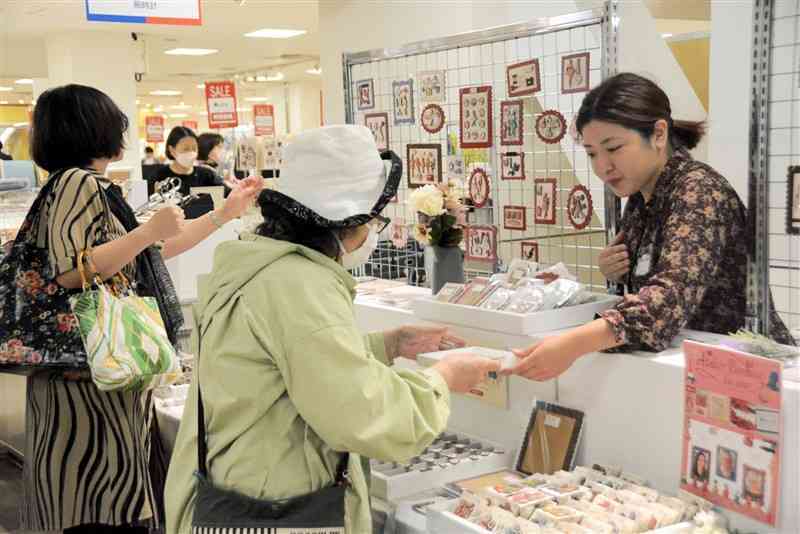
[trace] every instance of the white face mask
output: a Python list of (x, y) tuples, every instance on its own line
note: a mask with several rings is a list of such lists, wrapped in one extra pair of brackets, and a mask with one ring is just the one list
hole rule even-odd
[(185, 168), (190, 168), (193, 166), (198, 154), (195, 150), (194, 152), (186, 152), (177, 154), (175, 158), (176, 162)]
[(341, 252), (341, 263), (344, 269), (351, 270), (361, 266), (367, 262), (371, 255), (377, 247), (379, 239), (379, 234), (371, 224), (369, 227), (369, 233), (367, 237), (360, 247), (353, 251), (347, 252), (342, 242), (334, 231), (334, 236), (339, 244)]

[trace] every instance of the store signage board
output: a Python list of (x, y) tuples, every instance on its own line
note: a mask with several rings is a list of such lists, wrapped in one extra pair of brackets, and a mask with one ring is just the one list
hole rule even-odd
[(187, 121), (182, 121), (181, 125), (194, 131), (197, 132), (198, 128), (198, 122), (193, 120), (185, 120)]
[(269, 104), (264, 104), (260, 105), (255, 105), (253, 108), (254, 124), (256, 136), (266, 136), (271, 137), (275, 135), (274, 107)]
[(146, 141), (149, 143), (158, 143), (164, 141), (164, 118), (161, 116), (146, 116), (145, 119)]
[(85, 0), (87, 21), (138, 24), (181, 25), (194, 25), (198, 26), (202, 24), (201, 0)]
[(205, 89), (209, 127), (212, 128), (233, 128), (238, 126), (238, 120), (236, 94), (236, 88), (234, 82), (230, 81), (220, 81), (216, 82), (206, 82)]
[(780, 473), (782, 434), (781, 392), (783, 367), (781, 362), (747, 354), (729, 348), (687, 341), (683, 345), (686, 360), (685, 377), (685, 406), (681, 488), (719, 506), (776, 527), (780, 497)]

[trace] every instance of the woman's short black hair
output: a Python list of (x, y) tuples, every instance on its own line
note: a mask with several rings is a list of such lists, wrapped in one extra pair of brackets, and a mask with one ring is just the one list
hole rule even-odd
[(212, 150), (218, 146), (224, 144), (224, 139), (222, 135), (215, 133), (203, 133), (198, 138), (198, 161), (204, 161), (208, 160), (209, 155)]
[(129, 123), (126, 116), (108, 95), (92, 87), (72, 84), (47, 90), (39, 96), (33, 112), (31, 132), (31, 147), (32, 157), (38, 166), (50, 172), (68, 168), (89, 166), (94, 159), (116, 158), (125, 148), (125, 136)]
[(146, 147), (145, 148), (145, 153), (154, 153), (154, 149), (152, 147), (148, 146)]
[[(197, 135), (189, 128), (182, 126), (176, 126), (171, 130), (166, 142), (166, 147), (170, 147), (175, 148), (181, 140), (187, 137), (191, 137), (197, 141), (198, 139)], [(168, 149), (165, 151), (167, 157), (171, 160), (175, 159)]]

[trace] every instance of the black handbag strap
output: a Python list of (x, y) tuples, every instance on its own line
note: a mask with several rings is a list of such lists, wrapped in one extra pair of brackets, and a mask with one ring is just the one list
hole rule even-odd
[[(197, 388), (198, 406), (197, 404), (198, 442), (198, 471), (205, 479), (210, 480), (208, 473), (207, 460), (208, 450), (206, 429), (205, 428), (205, 417), (200, 384), (200, 349), (202, 336), (201, 325), (197, 323), (198, 333), (198, 343), (197, 354), (195, 358), (195, 364), (196, 368), (195, 379), (197, 383)], [(349, 452), (345, 452), (339, 462), (336, 472), (334, 482), (336, 486), (340, 486), (348, 484), (348, 479), (347, 468), (349, 460)]]

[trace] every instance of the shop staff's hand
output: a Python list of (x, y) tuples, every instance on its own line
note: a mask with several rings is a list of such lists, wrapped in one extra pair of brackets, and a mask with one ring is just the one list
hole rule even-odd
[(465, 341), (457, 336), (451, 335), (447, 327), (439, 327), (408, 325), (396, 329), (391, 335), (394, 340), (393, 346), (390, 351), (392, 359), (398, 356), (414, 360), (421, 354), (462, 347), (466, 345)]
[(559, 376), (568, 370), (580, 355), (573, 355), (556, 336), (545, 339), (539, 343), (525, 349), (514, 349), (513, 352), (520, 361), (512, 368), (501, 372), (505, 375), (514, 374), (536, 381), (547, 381)]
[(171, 238), (181, 232), (185, 223), (185, 218), (183, 210), (175, 206), (168, 206), (160, 209), (143, 225), (147, 232), (150, 239), (153, 243)]
[(470, 391), (477, 385), (485, 381), (490, 373), (499, 371), (501, 362), (497, 360), (493, 360), (466, 353), (457, 353), (444, 358), (433, 366), (442, 376), (452, 392), (457, 393), (466, 393)]
[(242, 216), (253, 203), (260, 193), (263, 188), (264, 183), (262, 178), (257, 176), (251, 176), (243, 180), (237, 182), (226, 199), (222, 209), (225, 220), (228, 221)]
[(598, 259), (600, 271), (609, 280), (615, 282), (620, 282), (629, 271), (630, 267), (630, 260), (628, 251), (624, 241), (624, 233), (620, 232), (609, 245), (600, 252)]

